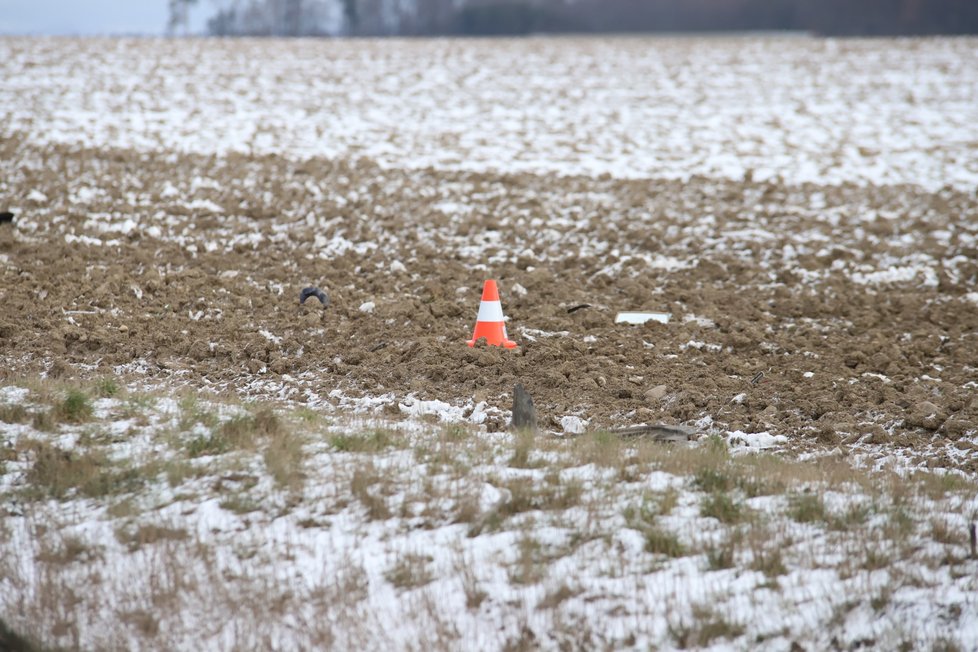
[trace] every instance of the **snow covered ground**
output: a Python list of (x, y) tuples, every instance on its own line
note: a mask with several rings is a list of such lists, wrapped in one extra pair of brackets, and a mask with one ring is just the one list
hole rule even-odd
[(550, 171), (572, 174), (683, 178), (697, 175), (763, 179), (779, 177), (791, 182), (919, 184), (931, 190), (950, 184), (970, 191), (978, 185), (978, 42), (973, 38), (906, 40), (827, 40), (797, 36), (742, 38), (535, 38), (506, 41), (464, 40), (292, 41), (0, 39), (2, 133), (28, 132), (32, 140), (164, 151), (279, 153), (294, 156), (369, 157), (391, 166)]
[[(978, 509), (973, 483), (957, 474), (924, 477), (860, 471), (831, 454), (800, 464), (757, 452), (766, 438), (736, 433), (741, 447), (728, 449), (722, 439), (706, 439), (686, 448), (591, 434), (572, 440), (375, 421), (353, 423), (306, 412), (280, 411), (272, 418), (263, 408), (134, 394), (92, 400), (90, 415), (76, 405), (70, 413), (56, 390), (7, 386), (2, 391), (0, 430), (6, 448), (0, 479), (5, 498), (0, 557), (0, 613), (18, 628), (51, 644), (81, 649), (765, 649), (928, 649), (939, 646), (978, 647), (977, 560), (967, 558), (967, 525)], [(78, 417), (40, 433), (35, 415), (48, 410)], [(283, 470), (277, 453), (293, 437), (295, 466)], [(85, 461), (99, 458), (99, 475), (86, 474)]]

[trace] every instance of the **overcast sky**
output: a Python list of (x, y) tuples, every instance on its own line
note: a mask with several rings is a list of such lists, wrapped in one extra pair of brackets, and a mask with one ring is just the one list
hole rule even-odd
[[(76, 34), (83, 35), (106, 34), (145, 34), (158, 35), (164, 32), (167, 20), (167, 0), (0, 0), (0, 34), (46, 34), (57, 35)], [(214, 8), (205, 2), (191, 11), (192, 28), (201, 31), (207, 13)]]

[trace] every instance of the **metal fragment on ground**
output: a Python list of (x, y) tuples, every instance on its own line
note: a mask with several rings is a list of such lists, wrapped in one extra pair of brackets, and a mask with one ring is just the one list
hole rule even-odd
[(698, 429), (694, 427), (684, 426), (678, 426), (663, 424), (656, 424), (652, 425), (643, 425), (611, 430), (610, 433), (623, 437), (645, 437), (654, 441), (669, 442), (683, 442), (688, 441), (698, 433)]

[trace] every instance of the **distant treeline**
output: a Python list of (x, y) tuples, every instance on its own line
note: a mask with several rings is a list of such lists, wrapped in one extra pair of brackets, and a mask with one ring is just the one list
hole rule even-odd
[[(277, 36), (330, 35), (516, 35), (535, 33), (584, 32), (637, 32), (798, 30), (827, 35), (906, 35), (978, 33), (978, 0), (215, 0), (219, 8), (207, 25), (212, 35), (254, 35)], [(171, 6), (192, 3), (196, 0), (173, 0)]]

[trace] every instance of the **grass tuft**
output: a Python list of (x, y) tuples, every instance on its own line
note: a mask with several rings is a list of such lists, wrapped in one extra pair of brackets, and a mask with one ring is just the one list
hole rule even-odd
[(578, 505), (583, 494), (583, 485), (578, 481), (536, 483), (532, 478), (514, 478), (500, 483), (500, 488), (508, 490), (510, 497), (500, 508), (501, 515), (508, 516), (525, 512), (538, 510), (543, 511), (562, 510)]
[(732, 498), (729, 494), (723, 493), (712, 493), (705, 497), (700, 504), (700, 516), (716, 518), (721, 522), (727, 524), (735, 524), (745, 520), (748, 512), (746, 506), (741, 502)]
[(301, 488), (305, 476), (304, 471), (303, 440), (297, 435), (289, 432), (282, 431), (271, 438), (263, 454), (265, 465), (279, 487), (294, 490)]
[(870, 510), (867, 506), (860, 504), (855, 504), (848, 507), (844, 512), (834, 513), (829, 516), (828, 521), (829, 529), (837, 531), (847, 531), (860, 526), (866, 523), (869, 517)]
[(0, 406), (0, 422), (12, 424), (22, 424), (27, 422), (31, 417), (30, 413), (22, 404), (4, 404)]
[(516, 468), (535, 468), (540, 463), (532, 464), (530, 460), (531, 455), (534, 449), (534, 432), (530, 429), (524, 429), (514, 433), (514, 443), (513, 452), (509, 462), (510, 466)]
[(800, 494), (791, 494), (788, 498), (789, 503), (788, 516), (798, 523), (807, 523), (824, 522), (828, 520), (827, 511), (823, 499), (819, 495), (811, 493), (804, 493)]
[(112, 378), (102, 378), (95, 383), (95, 391), (98, 396), (102, 398), (111, 398), (120, 394), (121, 389), (117, 381)]
[(735, 483), (730, 474), (724, 469), (713, 467), (704, 467), (697, 470), (693, 477), (693, 485), (697, 488), (707, 493), (726, 492), (732, 489)]
[(711, 646), (718, 639), (734, 640), (744, 633), (744, 627), (728, 620), (711, 607), (702, 605), (694, 605), (690, 622), (670, 623), (668, 630), (679, 649), (697, 649)]
[(246, 494), (242, 493), (235, 493), (226, 497), (220, 501), (219, 506), (222, 508), (237, 514), (243, 514), (261, 510), (261, 507), (257, 500)]
[(738, 532), (727, 536), (717, 544), (711, 544), (707, 546), (705, 550), (709, 569), (713, 571), (733, 568), (736, 562), (736, 554), (741, 537)]
[(398, 589), (411, 589), (423, 586), (431, 582), (434, 577), (429, 567), (433, 560), (432, 556), (410, 553), (399, 557), (391, 568), (385, 572), (385, 579)]
[(676, 534), (659, 526), (652, 526), (643, 532), (645, 539), (645, 551), (651, 553), (664, 555), (671, 558), (677, 558), (686, 555), (686, 550)]
[(335, 450), (342, 452), (373, 453), (379, 453), (393, 446), (394, 442), (391, 431), (376, 429), (369, 432), (360, 434), (343, 434), (335, 435), (329, 440)]
[(144, 479), (138, 469), (114, 468), (103, 453), (96, 451), (66, 451), (45, 442), (32, 442), (30, 446), (34, 459), (26, 475), (28, 493), (62, 499), (72, 490), (93, 499), (135, 490), (144, 484)]
[(56, 415), (59, 420), (63, 422), (73, 424), (84, 423), (92, 418), (94, 410), (88, 395), (77, 389), (69, 390), (61, 403), (56, 406)]
[(577, 458), (581, 464), (594, 464), (598, 466), (609, 468), (617, 467), (622, 464), (622, 457), (623, 445), (620, 437), (607, 431), (596, 431), (577, 438), (574, 443)]
[(351, 493), (367, 509), (367, 515), (370, 520), (385, 520), (391, 517), (392, 513), (388, 505), (386, 498), (383, 494), (384, 484), (384, 478), (374, 465), (370, 463), (359, 466), (354, 472), (350, 482)]

